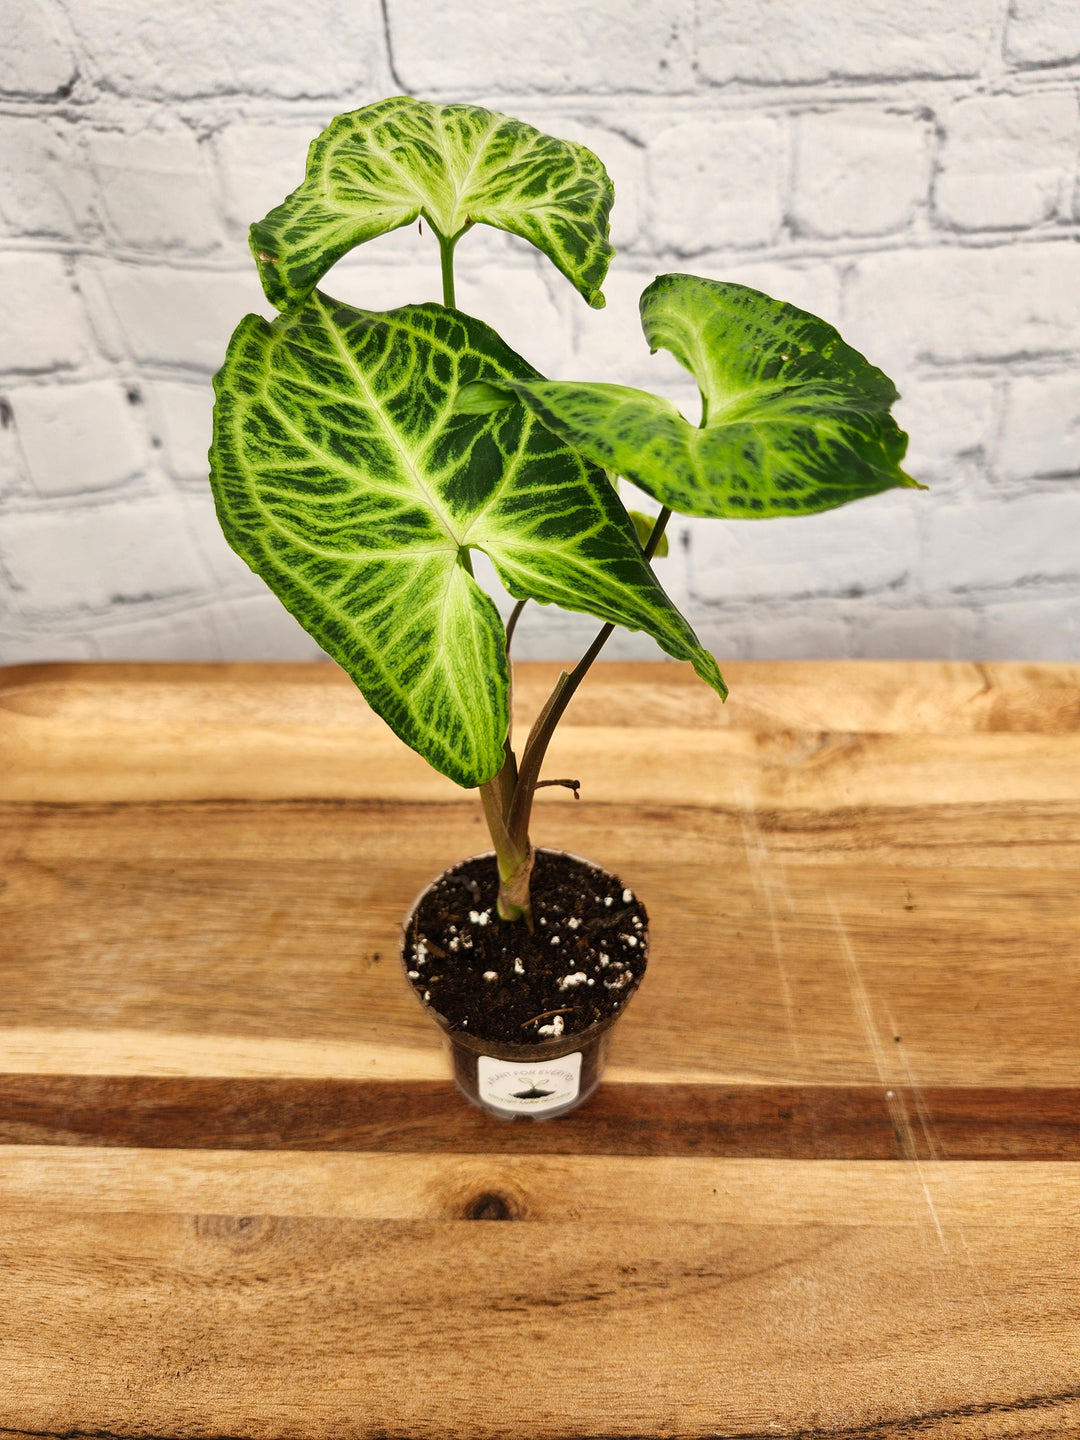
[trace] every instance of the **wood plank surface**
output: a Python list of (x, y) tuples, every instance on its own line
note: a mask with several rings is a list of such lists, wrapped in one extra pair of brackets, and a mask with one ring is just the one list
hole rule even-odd
[[(866, 1164), (541, 1158), (493, 1163), (489, 1156), (274, 1156), (17, 1149), (0, 1154), (0, 1286), (10, 1301), (0, 1342), (5, 1374), (49, 1381), (20, 1419), (24, 1430), (52, 1435), (75, 1412), (88, 1434), (376, 1435), (378, 1415), (395, 1414), (406, 1434), (565, 1434), (564, 1416), (576, 1416), (580, 1435), (690, 1434), (1065, 1435), (1076, 1433), (1077, 1288), (1060, 1281), (1077, 1267), (1080, 1172), (1075, 1165)], [(405, 1356), (409, 1386), (393, 1391)], [(502, 1370), (513, 1353), (513, 1384)]]
[(492, 1154), (761, 1157), (791, 1159), (1080, 1160), (1080, 1087), (1056, 1088), (789, 1086), (610, 1082), (560, 1125), (514, 1124), (464, 1104), (451, 1081), (364, 1081), (256, 1080), (23, 1074), (0, 1076), (0, 1144), (158, 1147), (192, 1149), (407, 1152), (418, 1147), (434, 1155), (477, 1149)]
[[(992, 1216), (977, 1220), (928, 1202), (917, 1173), (867, 1177), (844, 1168), (813, 1177), (820, 1210), (806, 1218), (771, 1218), (805, 1174), (742, 1176), (744, 1219), (682, 1219), (656, 1208), (652, 1219), (602, 1218), (588, 1209), (596, 1177), (583, 1177), (584, 1212), (574, 1215), (575, 1175), (558, 1187), (567, 1211), (532, 1223), (484, 1223), (484, 1191), (478, 1220), (377, 1218), (250, 1211), (160, 1213), (152, 1204), (118, 1213), (88, 1204), (0, 1212), (0, 1280), (9, 1302), (0, 1344), (4, 1374), (20, 1376), (20, 1399), (7, 1399), (8, 1426), (38, 1435), (420, 1436), (770, 1436), (1068, 1436), (1080, 1430), (1076, 1353), (1080, 1300), (1065, 1278), (1080, 1268), (1080, 1239), (1075, 1224), (1046, 1222), (1046, 1212), (1059, 1198), (1052, 1179), (1029, 1191), (1006, 1185)], [(773, 1181), (780, 1194), (755, 1217), (750, 1189), (764, 1195)], [(722, 1190), (723, 1174), (693, 1177), (699, 1189)], [(652, 1196), (676, 1181), (658, 1174)]]
[[(492, 1440), (678, 1437), (1080, 1437), (1080, 666), (849, 663), (724, 665), (733, 696), (725, 707), (679, 665), (601, 664), (573, 701), (551, 765), (583, 779), (583, 799), (542, 791), (533, 839), (603, 860), (645, 899), (652, 925), (651, 970), (617, 1032), (605, 1083), (581, 1110), (549, 1124), (498, 1121), (460, 1100), (439, 1039), (397, 972), (397, 924), (416, 892), (446, 864), (487, 846), (476, 803), (401, 748), (333, 666), (34, 666), (0, 670), (0, 1437), (481, 1437)], [(522, 665), (516, 688), (518, 724), (528, 724), (559, 667)]]
[[(552, 744), (550, 765), (560, 773), (568, 762), (585, 776), (586, 792), (602, 802), (647, 803), (664, 795), (670, 803), (807, 806), (913, 799), (983, 800), (986, 766), (995, 767), (994, 794), (1000, 799), (1080, 798), (1080, 767), (1073, 738), (1080, 725), (1080, 666), (983, 665), (859, 662), (801, 662), (782, 666), (741, 663), (723, 667), (733, 693), (725, 705), (684, 666), (611, 662), (596, 668), (577, 695)], [(83, 665), (15, 666), (0, 674), (0, 800), (310, 799), (452, 800), (461, 793), (397, 740), (335, 666)], [(519, 726), (532, 718), (559, 673), (559, 666), (532, 664), (517, 667), (514, 704)]]
[(533, 1224), (649, 1221), (770, 1226), (838, 1225), (930, 1228), (1001, 1225), (1004, 1215), (1022, 1216), (1025, 1227), (1068, 1228), (1080, 1221), (1080, 1166), (1067, 1162), (986, 1161), (957, 1163), (864, 1162), (551, 1153), (493, 1156), (490, 1150), (460, 1146), (439, 1155), (428, 1148), (380, 1153), (285, 1152), (62, 1147), (0, 1144), (0, 1213), (18, 1215), (31, 1206), (50, 1213), (68, 1213), (74, 1192), (82, 1208), (95, 1214), (307, 1215), (359, 1220), (513, 1220)]

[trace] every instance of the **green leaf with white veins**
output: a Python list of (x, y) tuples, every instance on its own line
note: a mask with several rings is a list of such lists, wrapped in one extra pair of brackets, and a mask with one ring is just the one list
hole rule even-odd
[(522, 236), (545, 253), (595, 309), (605, 305), (600, 289), (614, 250), (608, 240), (608, 219), (614, 191), (601, 161), (583, 145), (551, 137), (518, 120), (470, 104), (441, 105), (400, 95), (337, 117), (309, 148), (305, 181), (261, 221), (251, 227), (250, 240), (267, 298), (280, 310), (292, 309), (303, 303), (329, 268), (356, 245), (423, 217), (439, 235), (450, 241), (476, 221)]
[(667, 597), (642, 554), (629, 519), (605, 476), (517, 404), (480, 414), (459, 413), (454, 402), (462, 385), (539, 378), (491, 329), (478, 321), (433, 303), (380, 314), (355, 310), (316, 292), (307, 308), (269, 323), (250, 315), (237, 328), (218, 377), (210, 474), (220, 523), (230, 543), (355, 682), (378, 714), (433, 766), (465, 787), (491, 779), (503, 763), (508, 720), (508, 666), (500, 614), (469, 572), (468, 550), (484, 550), (513, 597), (554, 604), (649, 633), (670, 655), (690, 662), (706, 682), (726, 693), (715, 663)]
[(899, 468), (908, 440), (888, 411), (899, 395), (891, 381), (843, 341), (835, 329), (815, 316), (744, 286), (676, 274), (659, 276), (640, 297), (642, 324), (651, 349), (666, 348), (696, 377), (703, 398), (702, 426), (692, 426), (670, 402), (643, 391), (617, 385), (542, 381), (515, 382), (510, 387), (548, 427), (593, 461), (619, 473), (671, 509), (689, 515), (735, 518), (760, 518), (815, 513), (899, 486), (923, 488)]

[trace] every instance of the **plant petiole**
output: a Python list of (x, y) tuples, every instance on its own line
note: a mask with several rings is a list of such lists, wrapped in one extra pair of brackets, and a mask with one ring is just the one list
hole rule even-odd
[(453, 264), (454, 250), (458, 236), (447, 238), (435, 230), (438, 239), (440, 250), (442, 284), (443, 292), (443, 303), (447, 308), (456, 309), (454, 270)]

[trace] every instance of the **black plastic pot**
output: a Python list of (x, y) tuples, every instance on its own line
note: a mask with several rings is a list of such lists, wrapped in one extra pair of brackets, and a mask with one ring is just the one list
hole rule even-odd
[[(628, 989), (615, 1013), (582, 1030), (529, 1044), (484, 1039), (482, 1031), (483, 1016), (475, 1016), (469, 1032), (453, 1026), (409, 984), (426, 1013), (442, 1030), (449, 1045), (455, 1081), (464, 1095), (473, 1103), (502, 1118), (553, 1119), (576, 1108), (591, 1096), (599, 1083), (606, 1062), (612, 1026), (622, 1017), (631, 996), (636, 990), (648, 959), (648, 932), (644, 929), (639, 935), (641, 967), (633, 987)], [(428, 892), (443, 878), (439, 875), (417, 896), (403, 923), (399, 953), (407, 974), (406, 945), (415, 912)], [(612, 887), (622, 883), (596, 863), (570, 856), (594, 870)]]

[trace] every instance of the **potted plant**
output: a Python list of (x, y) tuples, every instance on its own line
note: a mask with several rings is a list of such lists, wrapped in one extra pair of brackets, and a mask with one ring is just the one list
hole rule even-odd
[[(403, 927), (402, 958), (415, 992), (451, 1038), (457, 1078), (467, 1094), (498, 1114), (556, 1115), (584, 1100), (599, 1078), (609, 1028), (639, 984), (647, 960), (647, 912), (630, 889), (588, 861), (532, 848), (528, 826), (536, 788), (578, 782), (541, 776), (548, 742), (569, 701), (615, 625), (643, 631), (725, 697), (719, 668), (664, 591), (652, 569), (670, 513), (750, 520), (813, 513), (913, 482), (900, 468), (907, 441), (890, 414), (896, 387), (821, 319), (746, 287), (677, 273), (658, 276), (641, 295), (641, 321), (650, 350), (665, 347), (695, 376), (703, 402), (697, 427), (657, 395), (617, 385), (546, 380), (487, 325), (455, 308), (454, 247), (475, 224), (491, 224), (537, 245), (594, 308), (613, 252), (607, 236), (613, 188), (601, 162), (587, 149), (485, 109), (395, 97), (340, 116), (311, 144), (305, 181), (250, 231), (264, 292), (280, 313), (271, 324), (252, 314), (239, 322), (216, 380), (211, 482), (226, 539), (356, 683), (374, 710), (439, 772), (479, 793), (495, 853), (455, 865), (421, 895)], [(343, 304), (315, 288), (326, 271), (355, 245), (419, 219), (439, 244), (443, 298), (377, 314)], [(518, 754), (510, 736), (510, 643), (521, 608), (530, 600), (592, 615), (603, 627), (573, 670), (562, 674)], [(472, 573), (471, 550), (484, 551), (516, 605), (507, 625)], [(616, 490), (621, 475), (660, 502), (655, 521), (626, 511)]]

